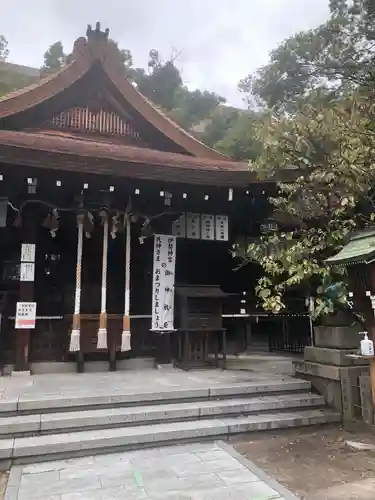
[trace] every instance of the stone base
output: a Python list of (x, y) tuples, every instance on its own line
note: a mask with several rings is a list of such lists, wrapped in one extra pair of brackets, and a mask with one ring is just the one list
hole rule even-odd
[(293, 361), (294, 375), (302, 379), (310, 381), (313, 389), (324, 397), (328, 405), (340, 412), (344, 420), (350, 420), (361, 417), (361, 403), (359, 381), (359, 377), (363, 375), (368, 375), (370, 371), (369, 366), (339, 366), (327, 365), (320, 363), (314, 363), (306, 361)]
[(304, 356), (304, 360), (307, 362), (316, 363), (320, 363), (325, 365), (340, 366), (349, 366), (368, 365), (368, 360), (364, 359), (353, 359), (348, 357), (348, 354), (357, 354), (359, 349), (352, 349), (348, 350), (327, 348), (319, 347), (312, 347), (308, 346), (310, 347), (305, 347)]
[(12, 371), (11, 373), (11, 377), (28, 377), (32, 374), (31, 373), (28, 369), (28, 371)]
[[(26, 375), (53, 374), (76, 373), (77, 369), (77, 366), (75, 362), (65, 362), (43, 362), (31, 363), (30, 368), (31, 368), (30, 372), (16, 372), (13, 365), (5, 365), (2, 374), (5, 376), (19, 376)], [(118, 360), (116, 364), (117, 371), (130, 370), (146, 370), (155, 368), (155, 359), (150, 357), (149, 358), (143, 357), (145, 358), (130, 358), (122, 360)], [(89, 373), (101, 372), (105, 373), (109, 371), (109, 365), (107, 361), (85, 361), (85, 371)]]
[(360, 326), (319, 326), (314, 328), (314, 334), (315, 346), (325, 348), (342, 349), (340, 350), (350, 349), (350, 350), (359, 348), (359, 343), (361, 339), (358, 335), (360, 331)]

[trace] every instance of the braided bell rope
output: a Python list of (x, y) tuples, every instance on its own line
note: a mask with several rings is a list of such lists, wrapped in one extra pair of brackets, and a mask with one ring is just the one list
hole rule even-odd
[(121, 347), (122, 352), (130, 351), (131, 349), (130, 317), (130, 283), (131, 249), (131, 223), (129, 217), (126, 222), (126, 230), (125, 253), (125, 296), (124, 313), (124, 317)]
[[(76, 282), (75, 293), (74, 312), (74, 316), (79, 316), (80, 312), (81, 298), (81, 284), (82, 264), (83, 242), (83, 220), (80, 218), (78, 222), (77, 254), (76, 269)], [(77, 329), (72, 329), (70, 341), (70, 345), (69, 349), (72, 353), (80, 350), (80, 328), (75, 328)]]

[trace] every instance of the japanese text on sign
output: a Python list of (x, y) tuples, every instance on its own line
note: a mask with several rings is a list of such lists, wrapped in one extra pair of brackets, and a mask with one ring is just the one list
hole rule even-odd
[(176, 237), (209, 241), (221, 241), (225, 242), (229, 241), (229, 219), (227, 215), (217, 215), (193, 213), (183, 213), (179, 218), (172, 223), (172, 235)]
[(35, 264), (32, 262), (21, 262), (20, 271), (20, 281), (27, 282), (34, 282), (35, 278)]
[(170, 331), (174, 329), (174, 296), (175, 274), (176, 250), (176, 237), (167, 235), (155, 235), (154, 244), (153, 282), (152, 313), (152, 324), (151, 329), (161, 331)]
[(16, 314), (15, 329), (34, 329), (36, 320), (36, 302), (17, 302), (16, 310)]
[(192, 239), (200, 239), (201, 234), (200, 229), (200, 218), (201, 220), (200, 214), (191, 213), (187, 213), (186, 229), (187, 237), (187, 238)]
[(21, 262), (35, 262), (35, 254), (36, 248), (35, 244), (31, 244), (25, 243), (27, 244), (22, 244), (21, 249)]
[(217, 215), (215, 218), (215, 222), (216, 240), (221, 241), (228, 241), (229, 237), (228, 224), (228, 216), (222, 215)]
[(201, 226), (201, 239), (204, 240), (215, 240), (215, 219), (214, 215), (204, 214), (202, 215)]
[(186, 234), (186, 218), (185, 214), (182, 214), (177, 220), (172, 223), (172, 235), (182, 238), (185, 238)]

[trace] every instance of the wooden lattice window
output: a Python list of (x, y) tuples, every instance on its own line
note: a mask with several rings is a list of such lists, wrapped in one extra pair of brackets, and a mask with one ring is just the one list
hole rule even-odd
[(95, 112), (86, 107), (84, 108), (76, 107), (66, 111), (62, 112), (54, 116), (50, 121), (50, 125), (56, 128), (63, 129), (73, 129), (86, 132), (92, 132), (104, 134), (126, 136), (135, 139), (139, 139), (140, 137), (138, 132), (133, 128), (132, 124), (128, 122), (114, 112), (103, 109)]

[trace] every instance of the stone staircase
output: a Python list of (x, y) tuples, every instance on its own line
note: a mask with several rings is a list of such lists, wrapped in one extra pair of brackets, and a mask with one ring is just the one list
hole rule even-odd
[(177, 388), (173, 387), (168, 391), (133, 393), (116, 392), (111, 394), (95, 393), (52, 398), (47, 396), (5, 401), (0, 401), (0, 467), (7, 468), (11, 464), (21, 464), (44, 460), (66, 458), (138, 448), (193, 441), (227, 439), (233, 435), (256, 431), (338, 422), (340, 418), (338, 413), (326, 408), (322, 397), (312, 393), (310, 382), (288, 378), (284, 380), (258, 381), (213, 387)]

